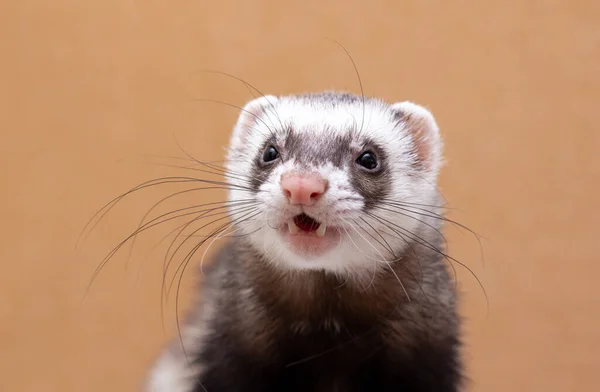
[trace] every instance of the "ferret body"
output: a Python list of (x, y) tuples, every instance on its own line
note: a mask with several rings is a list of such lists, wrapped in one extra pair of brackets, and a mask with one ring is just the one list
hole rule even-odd
[[(391, 104), (346, 93), (330, 92), (282, 97), (264, 96), (246, 104), (233, 131), (226, 164), (231, 222), (237, 232), (218, 253), (212, 266), (204, 271), (205, 283), (177, 338), (163, 352), (151, 370), (144, 389), (149, 392), (260, 392), (283, 391), (342, 392), (383, 391), (424, 392), (453, 392), (461, 390), (460, 328), (454, 284), (445, 266), (440, 199), (435, 186), (441, 163), (442, 142), (435, 119), (427, 109), (409, 102)], [(245, 210), (232, 207), (248, 203)]]

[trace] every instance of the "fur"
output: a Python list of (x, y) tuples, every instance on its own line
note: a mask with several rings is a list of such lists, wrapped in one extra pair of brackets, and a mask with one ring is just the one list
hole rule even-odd
[[(460, 325), (456, 310), (456, 294), (445, 264), (439, 199), (435, 185), (441, 164), (442, 143), (436, 121), (427, 109), (409, 102), (391, 104), (350, 94), (329, 92), (285, 97), (260, 97), (245, 106), (233, 131), (226, 165), (231, 186), (229, 201), (257, 200), (259, 214), (235, 224), (236, 231), (244, 235), (230, 239), (206, 275), (198, 305), (193, 308), (183, 330), (183, 339), (172, 342), (152, 368), (145, 390), (157, 392), (345, 391), (412, 391), (455, 392), (461, 389)], [(287, 246), (279, 231), (291, 217), (303, 212), (341, 232), (339, 245), (323, 254), (302, 257)], [(328, 190), (315, 205), (301, 208), (287, 204), (278, 186), (281, 175), (294, 170), (313, 171), (328, 179)], [(354, 163), (364, 149), (374, 151), (380, 162), (377, 171), (367, 173)], [(274, 145), (282, 156), (275, 164), (266, 164), (259, 159), (267, 146)], [(242, 218), (238, 210), (231, 210), (232, 219)]]

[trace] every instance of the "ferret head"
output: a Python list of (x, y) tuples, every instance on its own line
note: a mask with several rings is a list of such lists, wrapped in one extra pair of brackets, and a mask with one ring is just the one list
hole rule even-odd
[(322, 93), (281, 97), (263, 96), (248, 103), (242, 110), (232, 135), (227, 162), (231, 216), (237, 228), (266, 259), (285, 269), (318, 269), (340, 274), (373, 274), (375, 270), (398, 260), (423, 226), (421, 216), (436, 197), (436, 181), (441, 162), (441, 141), (436, 121), (427, 109), (409, 102), (389, 104), (380, 100), (343, 93)]

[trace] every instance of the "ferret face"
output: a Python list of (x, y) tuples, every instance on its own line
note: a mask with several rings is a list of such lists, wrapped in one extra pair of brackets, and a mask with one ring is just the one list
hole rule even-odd
[[(378, 100), (340, 93), (325, 93), (311, 95), (280, 97), (267, 96), (252, 101), (244, 107), (232, 136), (227, 163), (228, 181), (232, 187), (229, 194), (230, 212), (237, 231), (246, 236), (252, 245), (270, 261), (284, 269), (319, 269), (345, 275), (370, 275), (401, 258), (402, 253), (422, 225), (420, 218), (435, 197), (435, 184), (440, 164), (441, 143), (436, 123), (430, 113), (422, 107), (406, 102), (390, 105)], [(252, 214), (241, 207), (253, 202)]]

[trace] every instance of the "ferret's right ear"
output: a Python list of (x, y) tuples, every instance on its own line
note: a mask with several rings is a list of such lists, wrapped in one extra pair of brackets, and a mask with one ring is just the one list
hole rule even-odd
[[(249, 136), (253, 129), (253, 128), (266, 121), (260, 117), (265, 113), (272, 108), (272, 107), (277, 100), (277, 97), (271, 95), (267, 95), (255, 99), (247, 103), (242, 109), (234, 128), (231, 140), (231, 148), (236, 149), (241, 149), (247, 144)], [(266, 124), (270, 124), (267, 120)]]

